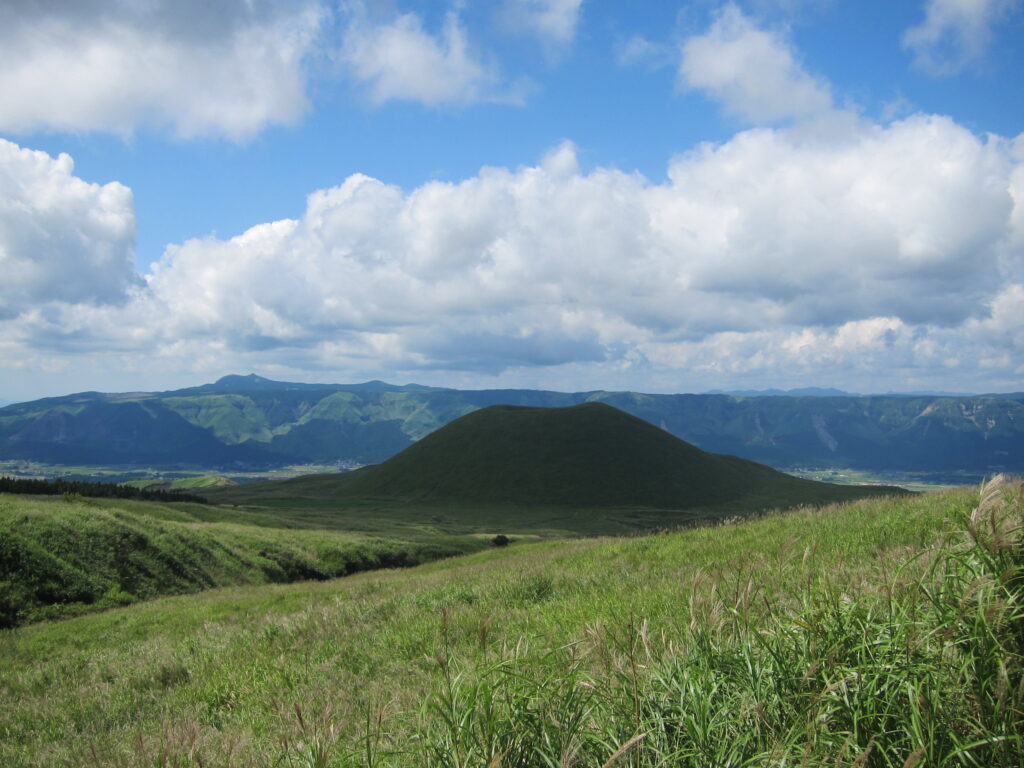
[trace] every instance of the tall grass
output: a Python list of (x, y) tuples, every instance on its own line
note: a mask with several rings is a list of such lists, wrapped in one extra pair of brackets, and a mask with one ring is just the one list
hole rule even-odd
[(451, 672), (445, 659), (445, 684), (424, 708), (422, 749), (429, 765), (448, 768), (612, 765), (651, 766), (842, 765), (891, 766), (931, 765), (1016, 766), (1024, 765), (1024, 586), (1020, 537), (1024, 511), (1021, 486), (1000, 475), (986, 485), (966, 525), (967, 537), (946, 541), (939, 550), (919, 554), (927, 566), (910, 575), (903, 563), (872, 589), (852, 590), (836, 583), (808, 584), (800, 606), (779, 611), (771, 606), (772, 595), (750, 581), (734, 600), (712, 591), (692, 606), (690, 630), (668, 644), (651, 637), (646, 623), (627, 622), (619, 635), (603, 639), (605, 662), (596, 665), (574, 644), (555, 652), (537, 668), (513, 655), (471, 675)]
[(329, 768), (484, 768), (712, 766), (981, 766), (1017, 768), (1024, 763), (1024, 585), (1020, 536), (1024, 507), (1020, 483), (1000, 477), (984, 487), (980, 502), (963, 493), (878, 501), (800, 512), (734, 525), (638, 539), (517, 545), (400, 573), (370, 574), (335, 582), (180, 598), (0, 635), (0, 697), (16, 704), (0, 716), (0, 764), (15, 766), (295, 766)]

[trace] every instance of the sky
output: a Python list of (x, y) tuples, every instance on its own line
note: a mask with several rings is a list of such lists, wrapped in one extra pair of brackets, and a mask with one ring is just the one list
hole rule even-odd
[(165, 390), (250, 372), (287, 381), (355, 382), (373, 379), (465, 388), (627, 389), (650, 392), (817, 387), (876, 393), (917, 391), (1006, 392), (1024, 389), (1024, 0), (434, 0), (5, 0), (0, 6), (0, 398), (15, 401), (82, 391)]

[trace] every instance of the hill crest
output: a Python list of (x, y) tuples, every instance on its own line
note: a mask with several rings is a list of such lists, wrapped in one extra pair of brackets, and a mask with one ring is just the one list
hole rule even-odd
[[(735, 456), (713, 454), (702, 450), (641, 419), (604, 403), (592, 402), (553, 408), (499, 405), (483, 408), (458, 418), (384, 462), (344, 475), (313, 478), (318, 493), (342, 501), (373, 500), (429, 506), (464, 505), (683, 510), (729, 506), (783, 506), (839, 500), (881, 492), (802, 480)], [(303, 484), (302, 478), (285, 482), (294, 488)]]

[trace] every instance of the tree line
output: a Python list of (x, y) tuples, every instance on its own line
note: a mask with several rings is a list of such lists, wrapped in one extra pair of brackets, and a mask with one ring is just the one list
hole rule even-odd
[(163, 502), (183, 502), (206, 503), (206, 498), (183, 492), (159, 490), (145, 490), (131, 486), (97, 482), (81, 481), (33, 479), (2, 476), (0, 480), (0, 493), (7, 493), (37, 495), (50, 495), (73, 494), (90, 497), (115, 498)]

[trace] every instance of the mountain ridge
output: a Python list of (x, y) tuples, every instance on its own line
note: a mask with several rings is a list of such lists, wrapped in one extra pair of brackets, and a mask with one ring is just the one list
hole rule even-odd
[(589, 391), (569, 393), (540, 390), (461, 390), (371, 382), (343, 385), (279, 382), (251, 376), (225, 377), (211, 384), (163, 392), (104, 393), (91, 391), (0, 407), (0, 460), (28, 460), (62, 464), (86, 464), (226, 467), (275, 466), (304, 463), (374, 463), (382, 461), (461, 415), (490, 405), (565, 406), (591, 401), (604, 402), (639, 417), (703, 449), (737, 456), (778, 467), (837, 467), (894, 470), (995, 472), (1024, 470), (1024, 395), (934, 396), (755, 396)]

